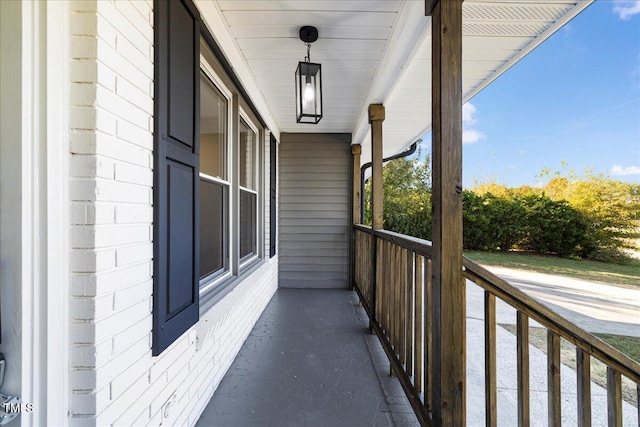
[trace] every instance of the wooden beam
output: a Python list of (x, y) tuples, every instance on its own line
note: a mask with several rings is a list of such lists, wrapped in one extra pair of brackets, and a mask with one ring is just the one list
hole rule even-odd
[(353, 192), (352, 190), (353, 198), (352, 207), (353, 213), (352, 211), (353, 224), (359, 224), (362, 222), (361, 213), (361, 172), (360, 168), (361, 158), (361, 153), (362, 149), (360, 144), (351, 145), (353, 160)]
[(465, 283), (462, 273), (462, 25), (462, 0), (451, 0), (434, 2), (426, 0), (426, 7), (432, 7), (432, 118), (433, 199), (433, 288), (434, 308), (433, 312), (434, 386), (433, 425), (462, 426), (466, 425), (466, 330), (466, 318)]
[(578, 427), (589, 427), (592, 425), (591, 408), (591, 389), (590, 370), (591, 362), (590, 355), (577, 346), (576, 348), (577, 382), (577, 407)]
[(518, 427), (530, 427), (530, 374), (529, 331), (529, 319), (525, 313), (518, 311), (516, 323), (517, 335), (517, 387)]
[(547, 330), (547, 366), (548, 370), (547, 374), (548, 382), (548, 426), (561, 426), (561, 366), (560, 359), (561, 351), (560, 346), (561, 340), (559, 335), (553, 331)]
[(485, 425), (488, 427), (497, 427), (497, 338), (496, 315), (496, 299), (494, 295), (487, 291), (484, 292), (484, 310), (485, 350)]
[(607, 391), (608, 427), (622, 427), (622, 404), (621, 381), (621, 374), (610, 367), (607, 367)]
[(382, 123), (385, 118), (385, 107), (380, 104), (371, 104), (369, 107), (369, 122), (371, 126), (372, 165), (372, 227), (374, 230), (379, 229), (383, 229), (383, 177), (382, 173), (383, 161), (383, 150)]

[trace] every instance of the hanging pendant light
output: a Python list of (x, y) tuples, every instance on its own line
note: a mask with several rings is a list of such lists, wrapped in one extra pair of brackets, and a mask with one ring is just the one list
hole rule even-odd
[(296, 97), (296, 119), (297, 123), (304, 123), (317, 124), (323, 116), (322, 107), (322, 95), (321, 64), (313, 63), (310, 62), (310, 51), (311, 43), (315, 42), (318, 38), (318, 30), (312, 26), (302, 26), (299, 32), (300, 39), (304, 42), (307, 47), (307, 55), (304, 61), (299, 62), (298, 66), (295, 73)]

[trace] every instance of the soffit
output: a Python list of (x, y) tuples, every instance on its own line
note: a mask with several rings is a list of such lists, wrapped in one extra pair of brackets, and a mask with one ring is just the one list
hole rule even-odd
[[(467, 101), (503, 73), (591, 3), (593, 1), (499, 1), (466, 0), (463, 4), (463, 62), (462, 66), (463, 102)], [(383, 155), (387, 157), (404, 150), (431, 129), (431, 30), (427, 35), (393, 90), (385, 101), (386, 117), (383, 125), (384, 143)], [(371, 161), (370, 132), (366, 125), (359, 124), (354, 133), (354, 143), (362, 143), (362, 164)]]
[[(386, 119), (384, 123), (384, 157), (400, 152), (431, 128), (431, 19), (424, 16), (424, 0), (381, 1), (377, 0), (289, 0), (269, 1), (259, 0), (227, 1), (196, 0), (211, 31), (270, 128), (276, 132), (345, 132), (353, 134), (353, 143), (363, 144), (362, 164), (370, 160), (370, 138), (366, 107), (371, 103), (383, 103), (386, 108)], [(515, 0), (466, 0), (463, 5), (463, 81), (464, 101), (468, 100), (586, 7), (593, 0), (549, 0), (537, 1)], [(311, 24), (319, 29), (319, 39), (311, 47), (311, 60), (322, 64), (324, 116), (318, 125), (295, 124), (294, 73), (298, 62), (304, 59), (306, 47), (298, 38), (299, 27)]]
[[(400, 56), (407, 60), (416, 41), (404, 39), (415, 38), (415, 34), (424, 32), (428, 18), (424, 17), (424, 4), (419, 1), (332, 0), (314, 1), (258, 1), (220, 1), (216, 2), (225, 24), (235, 44), (280, 130), (284, 132), (351, 132), (366, 106), (377, 76), (394, 68), (389, 63), (392, 57)], [(303, 61), (307, 51), (297, 32), (302, 25), (313, 25), (319, 29), (319, 39), (311, 46), (311, 61), (322, 63), (323, 83), (323, 118), (318, 125), (296, 124), (295, 117), (294, 73), (299, 61)]]

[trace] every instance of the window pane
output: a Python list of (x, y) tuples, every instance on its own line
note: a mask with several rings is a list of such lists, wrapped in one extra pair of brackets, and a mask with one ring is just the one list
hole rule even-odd
[(200, 80), (201, 88), (200, 139), (200, 171), (205, 174), (226, 180), (226, 157), (227, 125), (228, 121), (227, 116), (227, 100), (206, 76), (202, 71)]
[(240, 186), (253, 190), (256, 190), (255, 180), (256, 148), (256, 134), (242, 118), (240, 124)]
[(256, 230), (257, 226), (256, 210), (257, 202), (257, 198), (256, 194), (244, 190), (240, 190), (240, 259), (248, 255), (257, 253), (257, 234)]
[(221, 183), (216, 183), (201, 179), (200, 182), (200, 279), (218, 271), (227, 270), (227, 251), (226, 247), (227, 237), (227, 233), (225, 224), (227, 215), (227, 186)]

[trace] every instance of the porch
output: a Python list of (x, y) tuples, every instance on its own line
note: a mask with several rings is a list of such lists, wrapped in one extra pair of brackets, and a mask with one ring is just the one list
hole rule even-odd
[[(622, 402), (622, 377), (640, 383), (640, 366), (462, 256), (462, 105), (586, 8), (593, 0), (463, 0), (228, 1), (223, 0), (0, 2), (2, 21), (2, 118), (0, 200), (2, 352), (8, 358), (2, 392), (22, 398), (25, 406), (17, 425), (195, 425), (248, 334), (253, 333), (229, 374), (256, 388), (242, 393), (231, 382), (222, 384), (212, 402), (244, 418), (215, 419), (208, 410), (201, 423), (332, 425), (411, 423), (409, 406), (421, 425), (531, 424), (548, 419), (552, 425), (636, 425), (635, 412)], [(384, 157), (396, 155), (432, 129), (434, 244), (384, 231), (382, 216), (382, 166)], [(314, 125), (296, 123), (293, 74), (306, 49), (297, 32), (304, 25), (316, 26), (321, 34), (310, 52), (323, 66), (322, 121)], [(359, 216), (361, 164), (373, 163), (373, 228), (363, 226)], [(534, 321), (548, 329), (548, 357), (528, 345), (527, 326)], [(559, 339), (575, 344), (579, 375), (559, 367)], [(589, 382), (589, 363), (594, 357), (606, 363), (609, 381), (604, 392)], [(518, 334), (509, 336), (497, 324), (501, 299), (510, 305)], [(345, 290), (281, 290), (257, 327), (253, 327), (277, 288), (328, 286)], [(235, 390), (265, 411), (250, 420), (244, 403), (233, 401)], [(280, 296), (305, 294), (304, 302)], [(316, 405), (315, 396), (333, 399)]]
[[(433, 386), (442, 380), (443, 370), (434, 369), (434, 313), (431, 274), (431, 243), (410, 237), (358, 225), (354, 227), (355, 251), (354, 291), (327, 289), (280, 289), (269, 304), (200, 418), (199, 425), (245, 426), (296, 425), (314, 426), (405, 425), (432, 425)], [(622, 399), (621, 386), (623, 376), (638, 384), (638, 364), (485, 269), (465, 259), (465, 302), (459, 311), (466, 313), (464, 353), (465, 367), (464, 385), (466, 425), (543, 425), (595, 425), (638, 426), (638, 401)], [(560, 362), (560, 339), (574, 344), (578, 362), (577, 371)], [(604, 362), (609, 375), (605, 388), (592, 382), (590, 369), (592, 358)], [(529, 343), (529, 326), (547, 328), (548, 344), (546, 353)], [(499, 325), (514, 325), (517, 330), (515, 336)]]
[[(637, 415), (623, 404), (621, 389), (622, 376), (640, 383), (640, 370), (638, 364), (462, 255), (462, 130), (461, 123), (462, 103), (509, 67), (479, 77), (477, 87), (463, 80), (463, 69), (471, 65), (469, 45), (482, 50), (495, 41), (482, 38), (467, 42), (466, 58), (463, 54), (463, 2), (425, 1), (431, 32), (405, 72), (389, 78), (390, 88), (426, 63), (431, 67), (430, 88), (406, 116), (421, 124), (425, 110), (433, 112), (426, 126), (432, 128), (433, 190), (433, 243), (387, 231), (383, 227), (382, 165), (385, 155), (396, 154), (428, 129), (416, 129), (409, 138), (398, 135), (405, 127), (398, 117), (410, 97), (397, 86), (390, 95), (376, 85), (372, 86), (381, 96), (368, 97), (362, 106), (348, 94), (331, 93), (333, 98), (344, 100), (344, 105), (334, 105), (342, 113), (349, 104), (356, 102), (356, 125), (347, 133), (339, 124), (347, 115), (337, 113), (310, 132), (284, 117), (280, 128), (278, 199), (279, 286), (315, 288), (329, 282), (353, 287), (390, 364), (420, 425), (493, 425), (501, 424), (538, 425), (637, 425)], [(301, 362), (314, 353), (314, 344), (328, 342), (335, 336), (322, 327), (305, 336), (310, 327), (298, 319), (299, 313), (282, 322), (296, 329), (271, 330), (272, 336), (263, 335), (272, 309), (254, 330), (257, 341), (250, 339), (204, 414), (202, 423), (238, 425), (274, 424), (343, 425), (374, 424), (388, 415), (383, 389), (363, 400), (361, 392), (368, 387), (362, 383), (344, 384), (336, 377), (334, 399), (315, 406), (312, 398), (323, 382), (314, 376), (313, 362), (305, 368)], [(275, 79), (262, 60), (269, 56), (269, 67), (278, 65), (286, 55), (271, 41), (245, 41), (239, 31), (235, 36), (262, 90), (273, 104), (281, 104), (283, 82)], [(361, 225), (360, 166), (372, 160), (372, 228)], [(350, 357), (340, 359), (348, 364), (339, 368), (329, 356), (316, 374), (322, 376), (340, 372), (366, 376), (371, 374), (371, 363), (355, 371)], [(560, 344), (563, 339), (574, 345), (578, 367), (576, 376), (560, 365)], [(609, 380), (604, 391), (593, 386), (590, 379), (591, 357), (605, 363)], [(545, 327), (548, 345), (544, 354), (529, 345), (529, 324)], [(517, 333), (509, 337), (497, 324), (497, 312), (508, 304)], [(268, 357), (255, 344), (286, 336), (296, 337), (288, 346), (272, 348)], [(292, 382), (284, 380), (291, 366), (299, 367), (308, 381)], [(257, 16), (223, 9), (223, 14), (233, 22)], [(357, 389), (357, 403), (344, 407), (344, 393)], [(273, 371), (264, 365), (252, 371), (259, 358), (275, 358)], [(333, 322), (334, 307), (314, 320)], [(344, 83), (335, 75), (327, 90), (337, 91)], [(269, 55), (255, 54), (258, 46), (270, 49)], [(504, 57), (516, 61), (525, 50), (515, 56), (512, 51)], [(579, 2), (572, 5), (574, 13), (587, 4)], [(315, 303), (310, 299), (301, 301), (307, 308)], [(283, 393), (274, 398), (274, 386)], [(248, 396), (248, 400), (234, 401), (241, 396)], [(471, 8), (484, 2), (469, 2)], [(278, 296), (272, 305), (281, 305)], [(365, 409), (371, 404), (379, 410)], [(329, 52), (323, 59), (334, 58)]]

